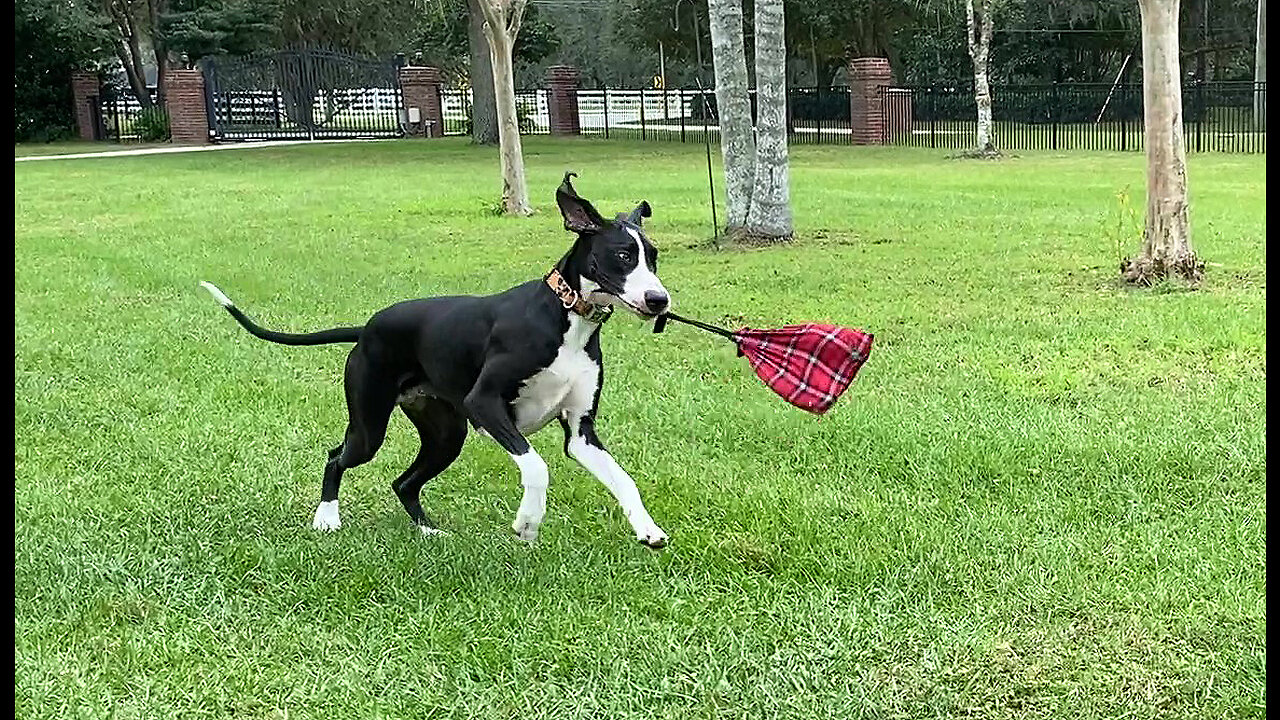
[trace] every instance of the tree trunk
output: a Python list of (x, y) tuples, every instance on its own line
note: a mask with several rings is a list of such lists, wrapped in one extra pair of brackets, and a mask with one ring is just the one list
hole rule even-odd
[(494, 90), (492, 65), (488, 43), (483, 29), (485, 21), (484, 14), (480, 7), (481, 0), (468, 0), (468, 36), (470, 56), (470, 65), (469, 76), (472, 94), (471, 118), (471, 134), (473, 143), (484, 145), (493, 145), (499, 142), (498, 123)]
[(1149, 284), (1174, 274), (1195, 283), (1201, 278), (1204, 266), (1194, 255), (1190, 239), (1183, 131), (1179, 49), (1178, 0), (1139, 0), (1142, 27), (1144, 116), (1147, 169), (1147, 205), (1142, 256), (1122, 263), (1122, 271), (1126, 280), (1139, 284)]
[(149, 12), (148, 18), (151, 31), (152, 45), (155, 57), (157, 69), (157, 81), (156, 104), (163, 109), (166, 105), (167, 80), (169, 67), (169, 53), (166, 39), (160, 30), (163, 17), (168, 9), (167, 0), (151, 0), (148, 4)]
[(709, 6), (716, 94), (728, 208), (727, 229), (731, 236), (746, 228), (754, 181), (755, 150), (743, 38), (743, 13), (740, 0), (709, 0)]
[[(1255, 51), (1255, 83), (1266, 83), (1266, 41), (1265, 0), (1258, 0), (1257, 23), (1257, 31)], [(1266, 100), (1265, 91), (1255, 84), (1254, 95), (1254, 121), (1259, 128), (1265, 129), (1266, 119)]]
[(793, 234), (792, 217), (790, 205), (786, 109), (787, 92), (785, 71), (784, 0), (755, 0), (755, 53), (757, 88), (757, 129), (754, 182), (747, 222), (747, 239), (756, 244), (768, 244), (790, 240)]
[(145, 70), (142, 60), (136, 30), (132, 19), (129, 15), (130, 9), (127, 4), (120, 4), (115, 0), (105, 0), (102, 7), (111, 18), (116, 31), (112, 44), (114, 52), (124, 71), (131, 90), (141, 106), (146, 109), (152, 107), (152, 101), (145, 82)]
[(975, 96), (977, 112), (977, 154), (986, 156), (997, 155), (992, 136), (992, 105), (989, 78), (989, 55), (993, 26), (990, 0), (979, 0), (979, 11), (976, 15), (973, 0), (966, 0), (967, 36), (969, 53), (973, 64)]
[(141, 39), (137, 26), (136, 19), (131, 15), (132, 9), (126, 4), (121, 13), (125, 21), (126, 33), (125, 37), (128, 48), (131, 70), (129, 77), (140, 105), (144, 108), (150, 108), (154, 105), (146, 82), (145, 63), (141, 50)]
[(527, 216), (534, 212), (529, 203), (523, 163), (522, 149), (514, 91), (513, 48), (526, 0), (481, 0), (486, 20), (483, 29), (490, 48), (499, 132), (500, 160), (503, 182), (502, 203), (505, 214)]
[(156, 58), (157, 70), (157, 82), (156, 103), (158, 107), (164, 108), (166, 103), (167, 77), (168, 79), (169, 62), (167, 46), (162, 39), (157, 38), (153, 40)]

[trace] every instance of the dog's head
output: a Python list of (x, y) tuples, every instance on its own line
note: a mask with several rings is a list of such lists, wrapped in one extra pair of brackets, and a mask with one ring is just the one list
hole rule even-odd
[(569, 270), (578, 277), (581, 294), (590, 302), (611, 304), (625, 308), (642, 317), (654, 317), (668, 310), (671, 304), (669, 294), (657, 276), (657, 250), (643, 233), (642, 220), (652, 214), (649, 204), (643, 200), (632, 212), (619, 214), (613, 221), (605, 220), (587, 200), (578, 196), (569, 179), (577, 174), (569, 172), (556, 192), (556, 200), (563, 217), (565, 228), (578, 234), (578, 239), (566, 260), (574, 266)]

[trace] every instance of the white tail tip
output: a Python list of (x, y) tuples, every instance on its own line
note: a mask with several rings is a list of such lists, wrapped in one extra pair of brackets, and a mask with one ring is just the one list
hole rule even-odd
[(221, 290), (211, 283), (204, 281), (200, 281), (200, 286), (207, 290), (214, 298), (218, 302), (225, 307), (232, 307), (233, 303)]

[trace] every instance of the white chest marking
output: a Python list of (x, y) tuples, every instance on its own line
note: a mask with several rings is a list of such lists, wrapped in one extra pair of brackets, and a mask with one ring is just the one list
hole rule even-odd
[(517, 428), (522, 433), (534, 433), (556, 417), (580, 415), (589, 411), (593, 403), (599, 376), (599, 366), (586, 354), (585, 345), (598, 325), (587, 322), (577, 315), (570, 314), (570, 326), (552, 363), (527, 380), (523, 384), (513, 405)]

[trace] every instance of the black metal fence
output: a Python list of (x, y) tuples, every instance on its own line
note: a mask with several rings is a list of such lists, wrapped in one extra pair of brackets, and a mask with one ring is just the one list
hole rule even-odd
[[(1142, 86), (1138, 84), (993, 86), (993, 135), (996, 146), (1003, 150), (1142, 150), (1144, 137)], [(605, 89), (578, 91), (579, 122), (583, 136), (686, 142), (720, 141), (714, 91), (695, 89), (647, 90)], [(1183, 87), (1184, 138), (1189, 152), (1266, 153), (1266, 83), (1236, 82), (1191, 83)], [(958, 84), (883, 88), (881, 121), (889, 144), (962, 150), (976, 145), (976, 106), (972, 88)], [(851, 143), (853, 135), (849, 88), (790, 87), (787, 114), (790, 143)], [(523, 134), (548, 134), (550, 126), (545, 89), (518, 92), (517, 105)], [(470, 95), (465, 89), (444, 92), (445, 135), (470, 134)]]
[(208, 122), (217, 140), (397, 137), (404, 134), (403, 100), (399, 82), (400, 58), (368, 58), (321, 50), (290, 50), (255, 56), (202, 58), (200, 65), (204, 76)]
[[(278, 84), (279, 69), (265, 63), (233, 90), (225, 71), (215, 74), (211, 64), (206, 68), (211, 124), (227, 137), (392, 136), (401, 134), (402, 99), (392, 63), (357, 63), (349, 57), (321, 58), (343, 72), (300, 103)], [(1138, 84), (993, 85), (993, 140), (1001, 150), (1142, 150), (1144, 141), (1142, 85)], [(577, 91), (580, 133), (595, 137), (678, 142), (720, 142), (715, 92), (701, 89), (601, 89)], [(1203, 82), (1184, 85), (1182, 92), (1185, 145), (1189, 152), (1266, 153), (1266, 82)], [(882, 88), (881, 117), (887, 144), (961, 150), (976, 146), (976, 107), (971, 85), (937, 85)], [(790, 143), (851, 143), (853, 136), (849, 87), (795, 87), (788, 90), (787, 124)], [(109, 85), (91, 102), (98, 138), (119, 141), (162, 141), (169, 137), (169, 120), (152, 87), (152, 107), (144, 108), (129, 90)], [(550, 133), (549, 91), (536, 89), (516, 92), (517, 114), (522, 134)], [(440, 93), (445, 135), (470, 135), (471, 92), (451, 89)], [(288, 111), (300, 105), (309, 112)]]
[(130, 89), (107, 84), (101, 87), (99, 95), (88, 98), (90, 115), (93, 119), (95, 139), (119, 142), (162, 142), (170, 138), (169, 117), (155, 87), (148, 88), (150, 107), (144, 107)]
[[(578, 111), (581, 134), (608, 139), (632, 138), (641, 140), (692, 141), (702, 142), (704, 134), (709, 134), (713, 141), (719, 141), (719, 132), (714, 112), (715, 101), (714, 92), (695, 90), (602, 89), (578, 91)], [(544, 89), (520, 91), (516, 93), (517, 115), (522, 134), (550, 134), (549, 93)], [(468, 135), (471, 131), (470, 111), (472, 100), (469, 90), (444, 90), (441, 95), (445, 135)]]
[[(1105, 150), (1138, 151), (1144, 148), (1143, 93), (1141, 84), (1064, 84), (1052, 85), (992, 86), (992, 127), (994, 145), (1001, 150)], [(1188, 152), (1266, 153), (1266, 83), (1245, 82), (1202, 82), (1182, 86), (1184, 143)], [(977, 130), (975, 98), (971, 87), (934, 85), (921, 87), (889, 88), (883, 107), (883, 121), (889, 133), (889, 144), (956, 149), (973, 148)]]

